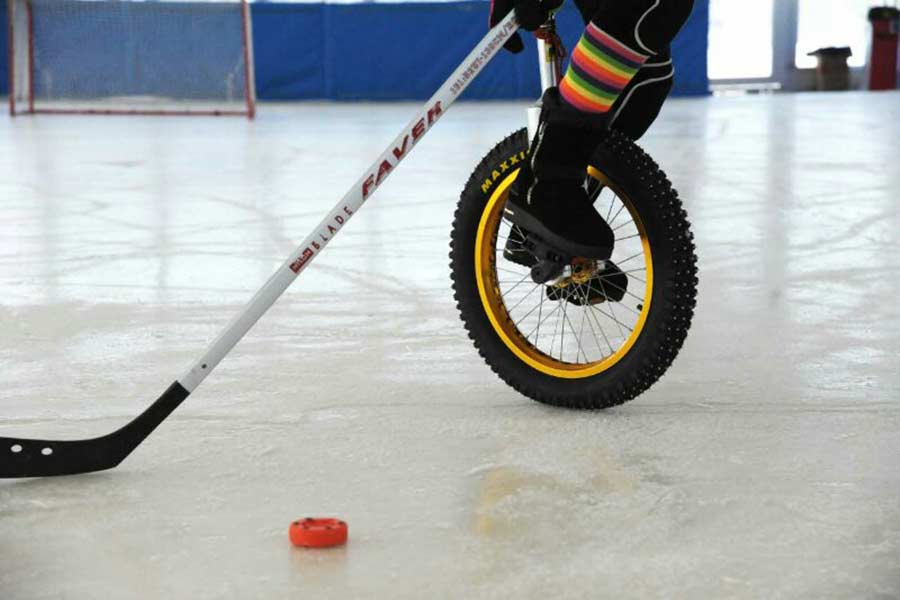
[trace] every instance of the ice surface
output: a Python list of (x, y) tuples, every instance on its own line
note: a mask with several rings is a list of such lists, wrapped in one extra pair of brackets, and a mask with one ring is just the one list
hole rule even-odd
[[(659, 385), (631, 404), (602, 413), (565, 412), (537, 405), (504, 386), (480, 360), (462, 330), (448, 289), (447, 240), (455, 200), (474, 165), (496, 141), (524, 123), (524, 105), (496, 103), (455, 106), (331, 246), (176, 414), (116, 471), (80, 477), (0, 482), (0, 599), (43, 598), (622, 598), (890, 598), (900, 596), (900, 144), (900, 95), (841, 94), (671, 101), (644, 144), (674, 180), (695, 223), (702, 283), (695, 325), (681, 356)], [(413, 114), (415, 105), (306, 104), (262, 107), (259, 119), (63, 117), (0, 119), (0, 434), (80, 438), (109, 431), (135, 415), (182, 372)], [(286, 528), (296, 517), (333, 515), (350, 522), (349, 546), (320, 552), (290, 548)]]

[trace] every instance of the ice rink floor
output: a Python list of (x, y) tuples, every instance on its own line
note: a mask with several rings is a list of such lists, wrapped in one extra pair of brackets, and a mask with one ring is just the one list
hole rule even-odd
[[(900, 95), (837, 94), (672, 100), (643, 144), (679, 188), (693, 222), (700, 261), (700, 294), (693, 329), (677, 362), (657, 386), (628, 405), (604, 412), (577, 413), (543, 407), (510, 390), (483, 364), (465, 335), (452, 300), (447, 268), (448, 235), (456, 198), (473, 167), (495, 142), (524, 123), (524, 104), (464, 104), (455, 106), (345, 230), (176, 414), (115, 471), (78, 477), (0, 482), (0, 599), (241, 598), (899, 598), (900, 584)], [(291, 107), (262, 105), (259, 119), (66, 117), (0, 119), (0, 435), (77, 438), (109, 432), (137, 414), (181, 374), (416, 111), (417, 105), (308, 104)], [(317, 552), (290, 547), (286, 528), (296, 517), (333, 515), (349, 521), (351, 542), (343, 548)]]

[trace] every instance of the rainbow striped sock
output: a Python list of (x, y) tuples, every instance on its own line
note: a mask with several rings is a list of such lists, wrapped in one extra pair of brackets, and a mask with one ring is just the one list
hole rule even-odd
[(575, 49), (567, 71), (559, 86), (560, 95), (570, 105), (581, 112), (604, 113), (609, 111), (616, 100), (643, 64), (649, 57), (632, 50), (590, 22)]

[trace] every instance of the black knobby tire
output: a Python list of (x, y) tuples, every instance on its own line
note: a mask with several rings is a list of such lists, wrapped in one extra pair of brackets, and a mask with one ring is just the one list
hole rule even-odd
[(463, 322), (479, 353), (494, 372), (517, 391), (541, 403), (576, 409), (600, 409), (622, 404), (641, 394), (657, 381), (671, 365), (683, 344), (692, 320), (698, 283), (695, 250), (689, 222), (676, 191), (655, 162), (632, 141), (613, 131), (592, 157), (591, 165), (629, 198), (630, 212), (637, 212), (644, 231), (644, 240), (652, 250), (651, 264), (653, 284), (647, 311), (641, 328), (629, 349), (611, 366), (595, 375), (578, 378), (567, 378), (546, 373), (528, 364), (504, 342), (491, 320), (480, 295), (476, 267), (476, 244), (483, 217), (498, 184), (517, 168), (515, 164), (525, 159), (528, 148), (527, 132), (523, 128), (503, 140), (489, 152), (474, 171), (461, 194), (452, 228), (450, 262), (455, 299)]

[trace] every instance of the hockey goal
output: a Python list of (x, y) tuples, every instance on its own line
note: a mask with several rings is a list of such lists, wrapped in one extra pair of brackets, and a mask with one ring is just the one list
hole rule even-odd
[(248, 0), (6, 0), (9, 20), (9, 109), (11, 115), (32, 113), (151, 114), (180, 114), (245, 115), (252, 119), (255, 113), (251, 21)]

